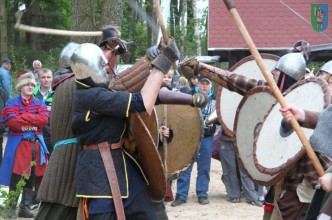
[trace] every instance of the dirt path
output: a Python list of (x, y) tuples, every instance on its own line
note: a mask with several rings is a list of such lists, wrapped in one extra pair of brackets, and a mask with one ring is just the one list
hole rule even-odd
[[(221, 181), (221, 177), (222, 171), (220, 162), (216, 160), (212, 160), (211, 171), (211, 177), (209, 195), (209, 199), (210, 203), (206, 205), (202, 205), (198, 204), (196, 195), (195, 194), (196, 172), (196, 165), (194, 166), (191, 181), (189, 196), (188, 202), (177, 207), (172, 207), (169, 202), (166, 205), (169, 220), (218, 220), (222, 219), (229, 220), (235, 220), (240, 219), (253, 220), (262, 219), (263, 215), (263, 208), (254, 206), (249, 204), (245, 202), (245, 199), (241, 199), (241, 203), (231, 203), (227, 201), (227, 196), (224, 185)], [(175, 193), (176, 189), (173, 188), (173, 194)]]

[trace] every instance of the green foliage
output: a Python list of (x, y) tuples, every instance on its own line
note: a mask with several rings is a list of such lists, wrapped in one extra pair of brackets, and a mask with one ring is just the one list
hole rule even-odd
[(208, 25), (207, 21), (208, 13), (208, 8), (205, 8), (202, 13), (202, 15), (199, 19), (199, 26), (201, 31), (202, 29), (200, 38), (201, 40), (201, 52), (203, 56), (208, 54), (207, 47), (208, 49), (207, 42), (207, 33)]
[[(15, 21), (15, 17), (14, 15), (17, 9), (11, 4), (7, 4), (8, 8), (8, 44), (9, 52), (8, 50), (9, 58), (14, 61), (11, 72), (13, 79), (13, 85), (15, 88), (15, 79), (18, 72), (27, 69), (32, 69), (32, 62), (37, 59), (42, 61), (43, 67), (51, 69), (54, 73), (58, 68), (58, 56), (65, 44), (70, 41), (70, 37), (62, 37), (51, 35), (40, 35), (41, 44), (42, 50), (38, 51), (34, 50), (26, 40), (26, 32), (18, 32), (14, 27)], [(71, 13), (72, 15), (71, 1), (65, 0), (50, 1), (44, 0), (40, 0), (40, 6), (41, 12), (40, 17), (41, 27), (53, 28), (58, 29), (67, 30), (71, 30)], [(26, 22), (25, 14), (22, 19), (22, 23)], [(14, 97), (17, 93), (14, 88)]]
[(37, 52), (36, 51), (32, 51), (28, 46), (22, 46), (18, 52), (12, 44), (10, 48), (9, 48), (10, 59), (14, 62), (13, 63), (11, 71), (11, 75), (13, 80), (13, 92), (12, 97), (14, 97), (18, 95), (18, 93), (15, 88), (16, 84), (16, 77), (19, 72), (25, 70), (33, 70), (32, 68), (32, 64), (33, 60), (38, 59), (42, 61), (43, 67), (48, 68), (54, 73), (55, 71), (59, 69), (59, 62), (58, 64), (59, 55), (64, 46), (65, 45), (61, 45), (58, 47), (50, 48), (49, 50), (45, 51), (45, 50)]
[[(65, 30), (71, 30), (71, 24), (72, 12), (71, 1), (65, 0), (58, 0), (56, 1), (41, 1), (41, 25), (42, 27), (58, 29)], [(64, 44), (70, 40), (69, 37), (61, 37), (49, 35), (42, 35), (43, 37), (41, 38), (43, 47), (47, 50), (51, 50), (54, 46), (58, 46)]]
[(323, 65), (325, 62), (311, 62), (310, 64), (309, 62), (308, 68), (311, 70), (313, 70), (313, 73), (316, 74)]
[[(147, 22), (140, 19), (135, 22), (135, 26), (132, 28), (132, 21), (136, 19), (135, 17), (136, 15), (134, 11), (130, 10), (125, 7), (126, 12), (122, 20), (122, 24), (121, 28), (122, 34), (122, 38), (128, 41), (133, 42), (129, 48), (128, 53), (121, 56), (121, 63), (134, 63), (136, 59), (142, 57), (145, 53), (146, 49), (152, 45), (148, 45), (147, 38), (148, 40), (147, 31)], [(186, 33), (181, 33), (180, 28), (178, 25), (174, 27), (175, 33), (174, 38), (179, 45), (181, 35), (185, 34), (185, 42), (184, 49), (185, 47), (185, 52), (184, 56), (193, 56), (197, 55), (195, 49), (195, 42), (193, 39), (194, 27), (194, 23), (192, 18), (192, 14), (191, 3), (188, 6), (188, 22), (186, 28)], [(207, 55), (207, 42), (206, 29), (207, 23), (206, 19), (208, 10), (204, 9), (201, 16), (199, 20), (199, 28), (201, 31), (201, 39), (202, 55)], [(141, 7), (146, 8), (148, 3), (143, 1)], [(170, 25), (167, 26), (170, 28)], [(170, 32), (168, 29), (168, 33)]]
[[(13, 60), (14, 64), (12, 70), (13, 80), (19, 71), (26, 69), (32, 69), (32, 61), (36, 59), (40, 59), (44, 67), (50, 68), (54, 73), (58, 68), (58, 58), (59, 54), (66, 43), (71, 42), (69, 37), (49, 35), (40, 35), (41, 47), (42, 49), (38, 51), (32, 48), (26, 37), (27, 32), (19, 32), (14, 28), (15, 22), (15, 17), (13, 16), (17, 10), (13, 4), (7, 4), (8, 18), (8, 34), (9, 58)], [(125, 2), (121, 28), (122, 30), (122, 38), (132, 43), (127, 54), (121, 56), (121, 63), (134, 63), (136, 59), (144, 56), (146, 49), (151, 46), (148, 41), (147, 22), (141, 19), (134, 10), (132, 10)], [(54, 1), (40, 0), (40, 26), (42, 27), (66, 30), (71, 30), (72, 10), (71, 0), (60, 0)], [(190, 56), (195, 55), (195, 43), (193, 40), (193, 23), (192, 16), (191, 1), (189, 1), (188, 8), (188, 24), (185, 39), (185, 55)], [(201, 32), (201, 37), (202, 55), (206, 55), (206, 20), (207, 10), (206, 8), (199, 20)], [(103, 0), (97, 0), (95, 3), (95, 14), (96, 24), (100, 23)], [(180, 36), (184, 34), (180, 32), (178, 25), (175, 29), (175, 38), (178, 43), (180, 42)], [(147, 9), (149, 1), (140, 1), (136, 3), (141, 5), (142, 11)], [(27, 24), (26, 17), (23, 17), (22, 24)], [(26, 1), (19, 1), (21, 3)], [(151, 42), (153, 44), (158, 42)]]
[[(18, 199), (23, 190), (24, 186), (25, 186), (28, 179), (29, 179), (29, 175), (25, 174), (24, 173), (21, 177), (21, 180), (17, 183), (16, 187), (16, 191), (10, 191), (8, 192), (0, 188), (0, 196), (1, 198), (5, 198), (4, 203), (5, 209), (0, 211), (0, 216), (6, 216), (9, 212), (9, 211), (12, 206), (16, 206), (17, 204)], [(34, 161), (34, 165), (32, 161), (31, 166), (35, 166), (35, 162)]]
[(147, 25), (145, 21), (138, 20), (138, 21), (133, 23), (132, 21), (134, 16), (136, 16), (134, 11), (128, 9), (127, 13), (122, 14), (124, 15), (124, 16), (122, 20), (121, 33), (122, 31), (122, 38), (131, 43), (129, 46), (128, 51), (127, 53), (121, 56), (121, 60), (120, 63), (123, 64), (130, 64), (134, 63), (137, 58), (140, 58), (144, 56), (146, 50), (149, 46), (147, 44)]

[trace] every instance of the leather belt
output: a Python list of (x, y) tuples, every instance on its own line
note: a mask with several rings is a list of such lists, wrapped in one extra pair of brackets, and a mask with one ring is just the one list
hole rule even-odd
[(28, 141), (32, 143), (36, 142), (39, 140), (36, 138), (22, 138), (21, 141)]
[[(121, 147), (122, 147), (124, 141), (123, 138), (120, 142), (116, 143), (110, 144), (106, 142), (101, 142), (99, 145), (101, 144), (105, 145), (103, 144), (107, 144), (109, 148), (113, 150), (118, 149)], [(93, 144), (89, 145), (84, 145), (83, 148), (85, 150), (95, 150), (100, 148), (98, 148), (98, 144)]]
[[(125, 220), (126, 218), (125, 216), (123, 204), (118, 180), (112, 156), (112, 153), (108, 143), (107, 142), (103, 142), (98, 144), (99, 149), (104, 165), (112, 194), (115, 208), (116, 214), (118, 220)], [(120, 140), (121, 146), (123, 141), (121, 141)]]

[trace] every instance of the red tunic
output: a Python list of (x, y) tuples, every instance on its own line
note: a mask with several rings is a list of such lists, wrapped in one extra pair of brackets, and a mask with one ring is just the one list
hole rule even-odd
[[(21, 132), (28, 131), (34, 131), (34, 133), (41, 133), (41, 128), (47, 124), (48, 120), (48, 116), (38, 112), (42, 110), (37, 110), (37, 113), (35, 112), (30, 113), (30, 104), (32, 100), (32, 96), (28, 102), (23, 99), (22, 100), (25, 106), (17, 105), (17, 112), (21, 112), (17, 116), (9, 118), (5, 124), (11, 129), (9, 135), (17, 135), (24, 134)], [(16, 150), (14, 163), (12, 173), (19, 174), (17, 175), (28, 174), (30, 177), (31, 171), (31, 163), (32, 159), (33, 145), (30, 141), (22, 140), (19, 144)], [(46, 170), (47, 163), (40, 165), (40, 146), (38, 141), (34, 143), (36, 152), (35, 161), (36, 161), (35, 168), (35, 173), (37, 177), (43, 176)]]
[[(21, 141), (16, 151), (15, 155), (15, 159), (12, 173), (20, 175), (25, 174), (29, 175), (30, 177), (31, 171), (32, 151), (32, 143), (28, 141)], [(35, 161), (36, 161), (35, 168), (35, 173), (36, 177), (43, 176), (46, 170), (46, 168), (47, 164), (40, 165), (40, 146), (38, 142), (35, 143), (36, 152)]]

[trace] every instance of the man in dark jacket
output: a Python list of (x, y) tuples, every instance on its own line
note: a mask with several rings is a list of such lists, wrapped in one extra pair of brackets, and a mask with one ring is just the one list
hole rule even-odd
[[(10, 97), (12, 93), (12, 78), (10, 72), (12, 65), (11, 59), (5, 58), (3, 59), (2, 60), (2, 65), (0, 68), (0, 118), (2, 114), (3, 113), (1, 113), (4, 108), (6, 103)], [(0, 165), (1, 165), (3, 154), (3, 149), (2, 145), (3, 141), (3, 135), (5, 132), (5, 126), (4, 124), (0, 124)]]
[[(148, 50), (147, 55), (151, 59), (152, 69), (141, 91), (133, 93), (125, 92), (117, 92), (108, 90), (109, 83), (113, 73), (114, 65), (108, 61), (99, 48), (92, 44), (83, 44), (77, 48), (71, 58), (71, 66), (75, 73), (77, 90), (74, 99), (74, 109), (72, 123), (72, 129), (79, 142), (83, 146), (83, 150), (80, 154), (77, 164), (76, 175), (77, 196), (82, 198), (83, 209), (91, 219), (116, 219), (121, 217), (140, 219), (156, 219), (157, 217), (146, 189), (144, 174), (137, 167), (138, 163), (134, 159), (122, 146), (122, 138), (127, 127), (129, 112), (136, 111), (151, 114), (161, 85), (163, 76), (172, 67), (172, 63), (178, 59), (178, 50), (174, 41), (170, 38), (168, 45), (161, 50), (160, 54)], [(108, 161), (114, 160), (115, 173), (106, 171), (111, 165), (104, 161)], [(116, 176), (118, 180), (115, 185), (110, 182)], [(116, 50), (111, 50), (112, 55), (116, 55)], [(124, 207), (117, 208), (121, 202)], [(119, 201), (116, 196), (117, 192), (120, 196)], [(114, 191), (119, 187), (119, 192)], [(153, 54), (159, 54), (156, 58)]]

